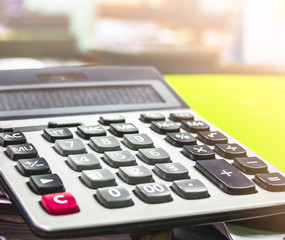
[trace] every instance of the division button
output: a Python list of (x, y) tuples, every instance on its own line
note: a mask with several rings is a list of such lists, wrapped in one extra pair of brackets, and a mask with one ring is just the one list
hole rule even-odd
[(146, 134), (126, 134), (128, 135), (124, 135), (123, 140), (122, 142), (129, 148), (133, 150), (137, 150), (143, 148), (150, 148), (154, 147), (154, 144), (151, 138)]
[(26, 138), (22, 132), (20, 131), (15, 131), (11, 132), (0, 132), (0, 146), (6, 147), (8, 145), (22, 144), (26, 143)]
[(33, 158), (31, 159), (26, 159), (18, 160), (16, 165), (19, 171), (25, 176), (37, 175), (41, 174), (45, 174), (50, 173), (50, 168), (47, 162), (44, 158)]
[(167, 163), (171, 162), (170, 157), (170, 156), (164, 149), (160, 148), (149, 148), (147, 149), (139, 149), (137, 156), (143, 161), (148, 164), (153, 165), (157, 163)]
[(206, 187), (202, 182), (197, 179), (188, 179), (186, 180), (178, 180), (174, 181), (172, 185), (172, 189), (180, 196), (183, 198), (188, 199), (198, 199), (210, 197), (208, 191)]
[(47, 128), (46, 130), (45, 128), (43, 134), (46, 139), (50, 142), (54, 142), (59, 139), (71, 139), (73, 138), (73, 134), (71, 132), (68, 128)]
[(187, 112), (181, 112), (177, 113), (170, 113), (169, 118), (172, 121), (176, 122), (187, 121), (194, 120), (194, 116), (191, 114)]
[(224, 135), (221, 133), (217, 131), (199, 131), (197, 135), (197, 139), (201, 141), (206, 144), (211, 145), (226, 143), (228, 142), (228, 138)]
[(285, 191), (285, 177), (279, 173), (277, 172), (273, 172), (269, 173), (262, 173), (256, 174), (254, 178), (254, 182), (261, 186), (263, 188), (269, 191), (276, 192), (281, 191)]
[(96, 125), (88, 126), (82, 125), (77, 127), (77, 132), (79, 136), (85, 139), (90, 139), (90, 137), (99, 136), (105, 136), (106, 134), (106, 130), (100, 125)]
[(70, 167), (74, 170), (79, 172), (84, 170), (88, 170), (101, 168), (101, 166), (99, 161), (95, 156), (95, 155), (91, 153), (87, 153), (85, 154), (69, 155), (67, 159), (67, 162)]
[(167, 133), (166, 137), (166, 141), (173, 145), (177, 147), (183, 147), (185, 145), (195, 145), (196, 143), (196, 138), (195, 138), (189, 133), (185, 133), (178, 132), (174, 133)]
[(214, 150), (214, 151), (220, 155), (225, 158), (232, 159), (238, 157), (245, 157), (247, 154), (245, 149), (244, 149), (240, 146), (237, 144), (234, 143), (230, 144), (216, 144)]
[(159, 113), (144, 113), (146, 114), (141, 114), (140, 116), (140, 120), (143, 122), (147, 123), (151, 123), (153, 121), (163, 121), (165, 120), (165, 116), (163, 114)]
[(147, 203), (161, 203), (168, 202), (173, 200), (169, 190), (164, 184), (158, 183), (148, 183), (146, 184), (142, 184), (136, 185), (135, 192), (138, 197), (143, 201)]
[(137, 165), (139, 166), (124, 167), (120, 167), (118, 173), (118, 174), (123, 181), (129, 184), (133, 185), (145, 183), (153, 182), (152, 172), (149, 169), (142, 165)]
[(86, 186), (90, 188), (95, 189), (103, 187), (113, 186), (117, 185), (116, 180), (115, 182), (115, 177), (111, 171), (107, 169), (99, 169), (95, 170), (89, 170), (83, 171), (82, 170), (81, 179)]
[(13, 145), (8, 145), (6, 149), (6, 152), (9, 157), (13, 160), (24, 159), (30, 158), (34, 158), (38, 157), (38, 153), (36, 149), (33, 144), (29, 143), (25, 143), (27, 144)]
[(56, 174), (46, 174), (42, 175), (35, 175), (30, 177), (29, 182), (28, 182), (33, 191), (37, 194), (41, 194), (40, 195), (49, 193), (62, 192), (64, 191), (64, 188), (63, 183), (59, 176)]
[(99, 153), (103, 153), (107, 151), (114, 151), (121, 150), (120, 144), (118, 140), (113, 136), (104, 136), (102, 137), (91, 137), (90, 139), (89, 146), (94, 150)]
[(95, 197), (101, 205), (102, 204), (104, 207), (109, 208), (119, 208), (131, 206), (133, 205), (133, 201), (129, 193), (125, 188), (119, 187), (110, 187), (106, 188), (101, 188), (96, 191), (96, 193)]
[(179, 132), (180, 130), (180, 126), (174, 122), (170, 121), (153, 121), (151, 124), (151, 129), (156, 132), (161, 134), (165, 134), (169, 132)]
[(81, 154), (86, 153), (86, 149), (84, 144), (83, 143), (80, 139), (69, 139), (65, 140), (57, 140), (55, 141), (55, 145), (54, 147), (57, 152), (58, 153), (63, 156), (66, 156), (74, 154)]
[(52, 215), (63, 215), (72, 214), (78, 212), (79, 210), (77, 203), (75, 199), (72, 194), (63, 192), (59, 193), (55, 193), (43, 195), (41, 199), (41, 204), (48, 214)]
[(215, 154), (213, 150), (206, 145), (191, 145), (187, 146), (184, 146), (182, 150), (182, 153), (189, 158), (193, 160), (198, 160), (211, 159), (215, 159)]
[(233, 164), (236, 167), (243, 172), (249, 174), (264, 173), (268, 172), (268, 168), (266, 164), (263, 161), (256, 157), (243, 157), (239, 158), (235, 158)]
[(236, 195), (247, 194), (255, 193), (256, 191), (254, 183), (247, 178), (238, 170), (224, 159), (219, 159), (217, 160), (205, 160), (197, 161), (195, 167), (221, 189), (227, 193), (232, 195)]
[(180, 179), (185, 179), (189, 178), (188, 172), (187, 168), (182, 165), (182, 164), (178, 162), (173, 162), (175, 163), (168, 163), (156, 164), (153, 171), (161, 178), (164, 180), (168, 181), (172, 181)]
[(195, 133), (199, 132), (200, 131), (209, 131), (210, 128), (205, 122), (201, 121), (182, 121), (181, 127), (186, 131), (188, 132)]
[(102, 115), (104, 116), (100, 116), (99, 122), (103, 125), (110, 125), (112, 123), (123, 123), (125, 122), (125, 118), (121, 115)]
[(103, 156), (103, 160), (108, 164), (113, 167), (118, 168), (122, 166), (129, 166), (136, 165), (136, 159), (134, 155), (127, 150), (123, 150), (121, 151), (105, 152)]
[(110, 126), (109, 131), (113, 134), (118, 137), (123, 137), (125, 133), (126, 134), (131, 134), (138, 133), (139, 131), (136, 126), (135, 126), (131, 123), (116, 123), (114, 124), (110, 124)]

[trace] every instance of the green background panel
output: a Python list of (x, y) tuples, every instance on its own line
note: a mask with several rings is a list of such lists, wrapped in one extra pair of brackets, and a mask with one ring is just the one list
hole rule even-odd
[(225, 131), (263, 157), (280, 169), (285, 173), (285, 80), (285, 76), (264, 76), (242, 75), (167, 75), (164, 76), (167, 81), (186, 102), (192, 108), (203, 117)]

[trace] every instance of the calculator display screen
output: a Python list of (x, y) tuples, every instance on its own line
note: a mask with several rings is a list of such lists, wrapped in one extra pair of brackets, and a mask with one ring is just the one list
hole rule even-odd
[(108, 105), (131, 104), (138, 104), (159, 103), (164, 102), (160, 95), (157, 93), (151, 85), (116, 86), (91, 86), (71, 88), (70, 87), (66, 88), (32, 89), (18, 90), (6, 90), (0, 93), (0, 112), (8, 111), (27, 110), (41, 109), (58, 108), (74, 107), (93, 106)]

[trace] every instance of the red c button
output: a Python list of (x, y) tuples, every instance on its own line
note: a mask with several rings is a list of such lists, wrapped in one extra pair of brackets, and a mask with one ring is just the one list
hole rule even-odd
[(75, 199), (72, 194), (63, 192), (61, 193), (56, 193), (43, 195), (41, 199), (41, 203), (44, 208), (49, 214), (54, 215), (63, 215), (75, 213), (79, 211), (77, 203)]

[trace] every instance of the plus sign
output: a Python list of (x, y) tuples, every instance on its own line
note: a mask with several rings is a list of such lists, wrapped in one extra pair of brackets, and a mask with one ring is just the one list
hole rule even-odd
[(222, 170), (222, 172), (220, 174), (226, 175), (230, 177), (231, 177), (232, 172), (228, 172), (224, 170)]

